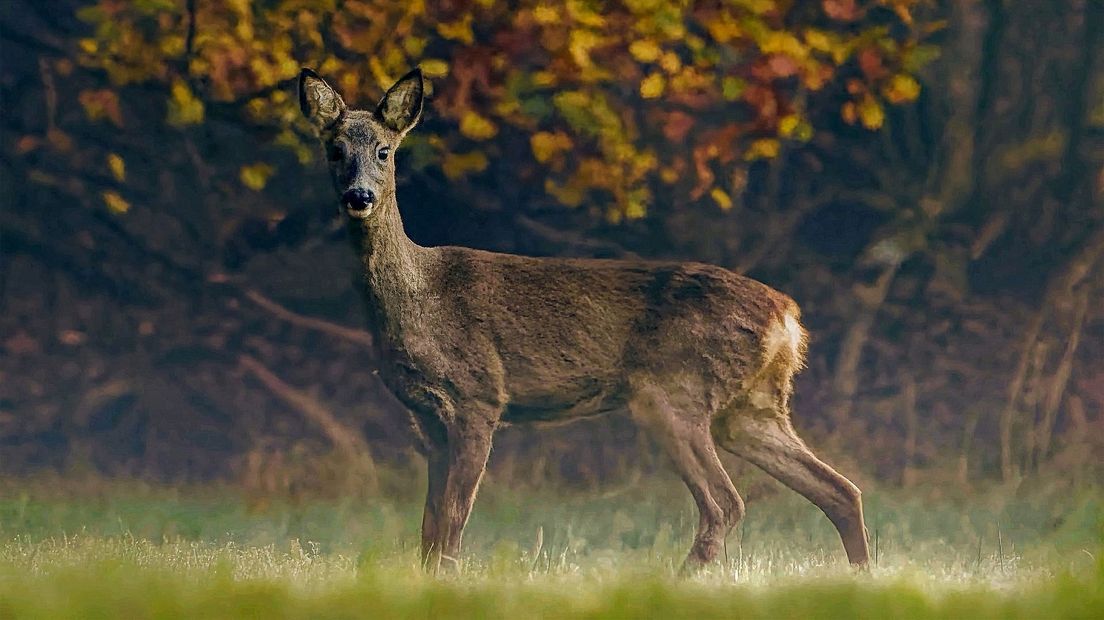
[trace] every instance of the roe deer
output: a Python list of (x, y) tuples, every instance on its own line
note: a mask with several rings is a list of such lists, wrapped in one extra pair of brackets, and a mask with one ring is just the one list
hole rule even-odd
[(805, 336), (795, 301), (763, 284), (719, 267), (695, 263), (533, 258), (458, 247), (420, 247), (406, 236), (397, 206), (394, 150), (421, 117), (424, 79), (417, 68), (390, 87), (374, 111), (349, 110), (338, 93), (312, 70), (302, 69), (299, 82), (300, 107), (320, 133), (360, 265), (369, 318), (382, 363), (378, 373), (390, 391), (410, 410), (420, 450), (428, 461), (428, 490), (422, 523), (421, 558), (427, 570), (438, 571), (442, 558), (456, 563), (463, 534), (498, 425), (572, 419), (625, 410), (665, 448), (701, 512), (695, 538), (683, 569), (714, 561), (728, 532), (744, 516), (744, 503), (717, 456), (717, 446), (748, 460), (819, 506), (837, 528), (851, 564), (864, 565), (869, 557), (859, 488), (816, 457), (795, 433), (788, 414), (793, 375), (803, 363)]

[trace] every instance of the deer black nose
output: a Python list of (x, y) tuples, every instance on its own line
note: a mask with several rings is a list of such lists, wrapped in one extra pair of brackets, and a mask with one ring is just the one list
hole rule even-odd
[(374, 204), (376, 199), (374, 193), (370, 190), (358, 188), (354, 188), (345, 192), (342, 197), (342, 201), (346, 209), (354, 211), (364, 211)]

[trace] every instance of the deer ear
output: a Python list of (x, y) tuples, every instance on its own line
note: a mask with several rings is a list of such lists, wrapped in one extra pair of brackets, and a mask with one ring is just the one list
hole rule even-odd
[(346, 107), (340, 95), (323, 79), (310, 69), (304, 68), (300, 72), (299, 85), (299, 101), (301, 110), (306, 118), (319, 129), (328, 129), (338, 122), (345, 114)]
[(424, 86), (422, 74), (420, 68), (415, 68), (397, 81), (387, 92), (381, 100), (375, 112), (376, 118), (386, 126), (401, 135), (407, 133), (419, 120), (423, 105)]

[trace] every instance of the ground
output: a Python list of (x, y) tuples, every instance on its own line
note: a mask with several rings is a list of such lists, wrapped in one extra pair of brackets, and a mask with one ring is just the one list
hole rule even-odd
[(933, 488), (866, 491), (867, 518), (878, 559), (868, 573), (849, 569), (834, 530), (816, 509), (788, 491), (775, 488), (749, 499), (747, 521), (728, 538), (725, 558), (694, 578), (674, 576), (692, 536), (696, 512), (677, 481), (660, 480), (589, 492), (513, 488), (490, 481), (471, 519), (461, 573), (432, 578), (417, 570), (417, 527), (420, 511), (416, 487), (386, 497), (258, 499), (230, 486), (185, 487), (66, 479), (0, 480), (0, 617), (223, 617), (430, 617), (535, 618), (675, 617), (824, 618), (839, 617), (1104, 618), (1104, 566), (1101, 537), (1104, 520), (1104, 492), (1097, 488), (1069, 489), (1059, 481), (979, 490)]

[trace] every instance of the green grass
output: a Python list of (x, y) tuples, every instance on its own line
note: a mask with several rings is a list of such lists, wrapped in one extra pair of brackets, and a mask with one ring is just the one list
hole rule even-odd
[(0, 482), (0, 617), (217, 617), (304, 618), (327, 617), (673, 617), (826, 618), (843, 617), (1104, 618), (1104, 563), (1100, 552), (1104, 494), (1095, 489), (1069, 490), (1058, 485), (951, 495), (940, 489), (866, 492), (868, 524), (878, 543), (878, 563), (866, 574), (847, 568), (836, 533), (817, 510), (788, 491), (749, 498), (749, 517), (728, 539), (727, 557), (690, 580), (673, 576), (688, 547), (697, 518), (683, 488), (666, 480), (603, 494), (515, 491), (490, 483), (468, 525), (462, 571), (437, 578), (424, 576), (416, 566), (419, 503), (414, 489), (395, 498), (318, 499), (269, 503), (258, 510), (233, 488), (159, 488), (139, 484), (42, 480)]

